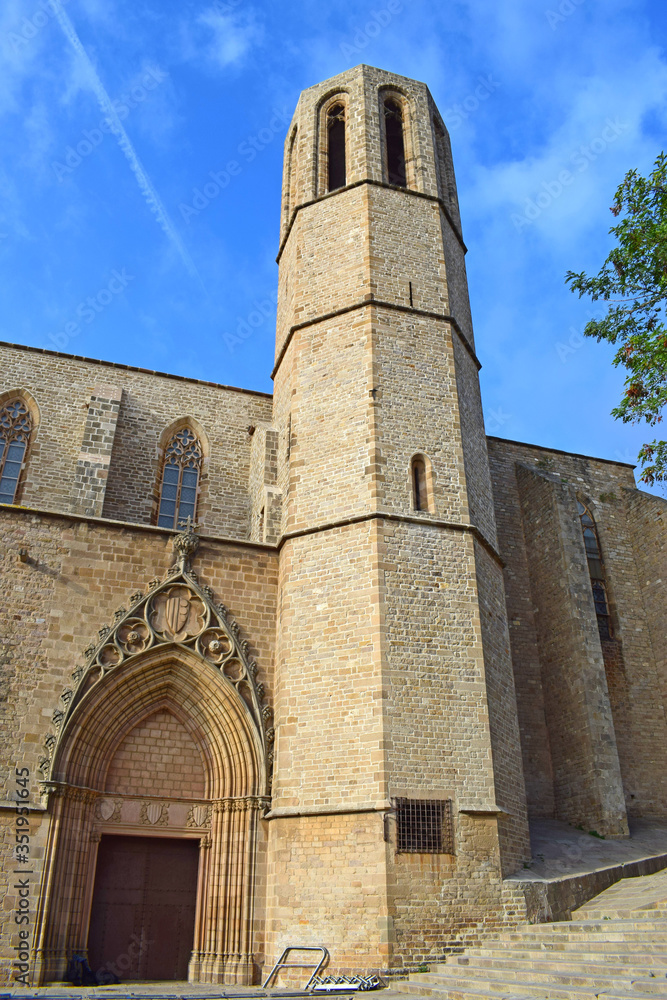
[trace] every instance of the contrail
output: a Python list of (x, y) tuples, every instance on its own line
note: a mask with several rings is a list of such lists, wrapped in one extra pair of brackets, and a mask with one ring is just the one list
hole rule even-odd
[(107, 92), (68, 15), (61, 5), (61, 0), (53, 0), (56, 16), (66, 37), (87, 68), (91, 83), (101, 109), (109, 121), (111, 130), (115, 135), (135, 177), (146, 202), (156, 217), (161, 227), (176, 248), (189, 273), (201, 280), (195, 265), (183, 244), (158, 194), (143, 167)]

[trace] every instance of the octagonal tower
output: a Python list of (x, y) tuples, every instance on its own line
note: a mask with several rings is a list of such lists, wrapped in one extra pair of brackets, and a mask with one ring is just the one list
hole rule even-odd
[(268, 847), (267, 957), (272, 958), (287, 944), (327, 944), (337, 968), (393, 968), (432, 957), (471, 927), (499, 919), (504, 903), (502, 879), (529, 856), (524, 787), (502, 575), (497, 542), (454, 174), (447, 131), (425, 84), (361, 65), (301, 94), (286, 142), (282, 211), (274, 415), (279, 434), (278, 480), (283, 496), (279, 615), (277, 628), (276, 767)]

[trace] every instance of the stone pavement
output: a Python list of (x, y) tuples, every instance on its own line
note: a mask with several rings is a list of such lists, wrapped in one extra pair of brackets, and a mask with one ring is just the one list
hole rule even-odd
[[(271, 989), (266, 991), (260, 987), (229, 986), (169, 981), (148, 983), (141, 982), (91, 987), (77, 987), (61, 985), (21, 988), (0, 988), (0, 1000), (70, 1000), (146, 1000), (266, 1000), (287, 1000), (287, 998), (324, 997), (329, 994), (308, 992), (304, 990)], [(404, 995), (392, 989), (371, 992), (382, 996), (382, 1000), (405, 1000)], [(367, 996), (353, 991), (343, 991), (332, 994), (340, 1000), (351, 1000), (358, 995)]]
[(630, 839), (603, 839), (562, 822), (551, 820), (531, 820), (530, 829), (532, 858), (527, 872), (540, 878), (549, 879), (585, 873), (638, 860), (655, 855), (667, 854), (667, 824), (662, 820), (630, 820)]

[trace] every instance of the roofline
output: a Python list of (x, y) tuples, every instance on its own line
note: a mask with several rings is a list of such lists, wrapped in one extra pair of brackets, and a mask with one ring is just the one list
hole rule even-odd
[(0, 347), (5, 347), (32, 352), (105, 366), (116, 369), (137, 372), (199, 385), (273, 399), (273, 394), (244, 388), (231, 386), (204, 380), (139, 367), (56, 351), (49, 349), (0, 341)]
[(634, 470), (637, 466), (633, 464), (576, 453), (569, 452), (564, 450), (535, 444), (497, 437), (492, 435), (487, 435), (487, 440), (492, 440), (531, 448), (539, 450), (581, 459), (626, 467)]

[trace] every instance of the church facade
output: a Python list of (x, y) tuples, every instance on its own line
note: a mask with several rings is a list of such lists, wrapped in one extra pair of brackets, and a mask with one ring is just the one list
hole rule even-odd
[(0, 750), (4, 773), (1, 954), (5, 979), (37, 983), (61, 980), (74, 953), (123, 978), (256, 983), (287, 945), (326, 946), (336, 970), (400, 970), (431, 959), (494, 928), (530, 917), (530, 903), (508, 878), (530, 860), (529, 820), (551, 817), (608, 837), (627, 837), (632, 817), (664, 817), (667, 810), (667, 503), (636, 489), (631, 466), (485, 435), (454, 173), (448, 134), (426, 85), (362, 65), (303, 92), (288, 131), (285, 152), (273, 395), (10, 344), (0, 345), (0, 515), (5, 637), (0, 664), (4, 715)]

